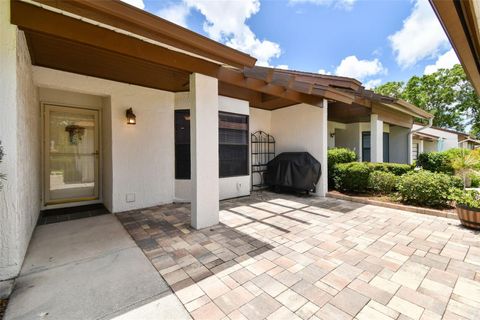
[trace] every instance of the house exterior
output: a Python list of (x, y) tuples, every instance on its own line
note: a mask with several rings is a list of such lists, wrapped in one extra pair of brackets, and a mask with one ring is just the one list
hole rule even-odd
[(419, 154), (426, 152), (444, 151), (455, 148), (464, 148), (473, 150), (480, 146), (480, 142), (469, 135), (465, 133), (453, 130), (436, 127), (422, 128), (422, 126), (414, 123), (413, 127), (414, 135), (413, 133), (412, 154), (412, 159), (416, 160)]
[[(113, 213), (180, 201), (191, 202), (191, 223), (194, 228), (204, 228), (218, 223), (219, 200), (248, 195), (251, 189), (251, 173), (250, 134), (262, 130), (276, 138), (275, 152), (307, 151), (320, 161), (323, 173), (317, 185), (316, 194), (323, 197), (327, 190), (327, 150), (329, 146), (348, 146), (351, 141), (357, 141), (359, 155), (381, 163), (387, 155), (390, 161), (406, 161), (399, 148), (408, 148), (414, 117), (431, 118), (430, 114), (402, 101), (374, 94), (354, 79), (260, 67), (256, 67), (254, 58), (119, 1), (80, 1), (14, 0), (0, 2), (0, 96), (3, 102), (0, 106), (0, 139), (7, 153), (0, 171), (7, 174), (0, 202), (0, 281), (18, 276), (32, 233), (41, 210), (100, 203)], [(388, 143), (384, 143), (385, 132), (389, 134)]]

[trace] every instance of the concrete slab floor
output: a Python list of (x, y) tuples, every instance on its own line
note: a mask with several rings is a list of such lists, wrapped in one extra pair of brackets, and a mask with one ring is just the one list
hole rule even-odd
[(16, 281), (4, 319), (140, 319), (156, 318), (161, 319), (190, 319), (188, 314), (181, 303), (122, 226), (113, 215), (104, 215), (95, 217), (40, 226), (35, 231), (20, 275)]

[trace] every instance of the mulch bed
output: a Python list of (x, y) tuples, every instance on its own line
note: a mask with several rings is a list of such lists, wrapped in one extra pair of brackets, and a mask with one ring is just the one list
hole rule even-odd
[(3, 319), (7, 306), (8, 303), (8, 299), (0, 299), (0, 320)]

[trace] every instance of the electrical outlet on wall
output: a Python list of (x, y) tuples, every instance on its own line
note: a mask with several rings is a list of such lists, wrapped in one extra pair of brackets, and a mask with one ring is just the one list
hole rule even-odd
[(135, 202), (135, 193), (127, 193), (126, 196), (126, 200), (127, 204), (129, 202)]

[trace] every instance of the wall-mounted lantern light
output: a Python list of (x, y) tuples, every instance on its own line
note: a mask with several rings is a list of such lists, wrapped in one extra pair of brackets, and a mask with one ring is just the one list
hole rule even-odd
[(126, 112), (127, 124), (134, 125), (136, 124), (136, 116), (133, 112), (132, 108), (130, 108), (126, 110)]

